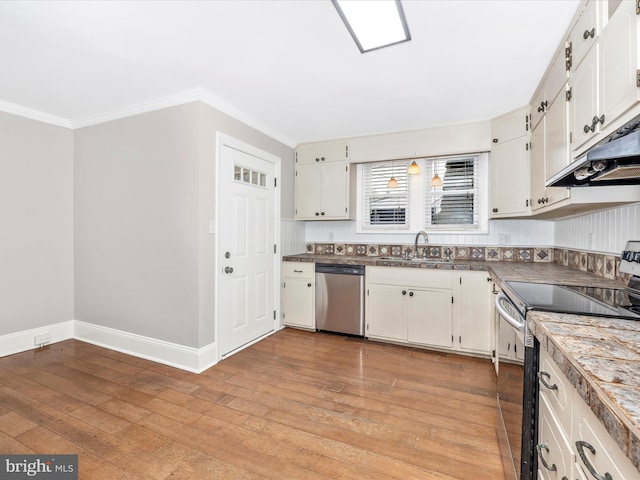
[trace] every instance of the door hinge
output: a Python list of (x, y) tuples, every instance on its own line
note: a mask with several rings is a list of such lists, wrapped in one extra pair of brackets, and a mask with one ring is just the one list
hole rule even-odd
[(571, 101), (572, 95), (572, 87), (567, 90), (566, 93), (566, 101)]

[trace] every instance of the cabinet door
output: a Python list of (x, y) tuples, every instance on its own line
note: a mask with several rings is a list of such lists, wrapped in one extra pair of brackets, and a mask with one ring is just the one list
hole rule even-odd
[(495, 218), (515, 216), (522, 216), (530, 214), (529, 200), (530, 184), (528, 137), (524, 136), (492, 147), (490, 164), (491, 174), (491, 217)]
[(347, 152), (348, 154), (347, 144), (341, 141), (331, 141), (327, 142), (317, 142), (298, 145), (296, 149), (296, 163), (301, 164), (316, 163), (336, 161), (343, 161), (347, 159)]
[(321, 192), (321, 199), (320, 218), (333, 219), (343, 219), (348, 217), (349, 176), (349, 169), (350, 167), (345, 160), (340, 162), (331, 162), (320, 165), (320, 179), (316, 178), (316, 183), (319, 180)]
[(538, 478), (549, 480), (560, 480), (564, 478), (572, 479), (573, 457), (571, 445), (567, 439), (563, 430), (556, 420), (545, 398), (541, 398), (539, 406), (538, 430), (538, 443), (536, 447), (538, 458)]
[(598, 115), (598, 91), (597, 87), (598, 77), (598, 69), (599, 45), (596, 44), (589, 52), (580, 65), (573, 74), (570, 81), (572, 90), (571, 111), (571, 121), (573, 137), (573, 141), (572, 148), (575, 150), (591, 138), (598, 130), (597, 125), (592, 132), (593, 118)]
[(498, 145), (517, 138), (527, 135), (529, 131), (529, 117), (530, 108), (527, 106), (492, 119), (491, 123), (492, 145)]
[(454, 336), (462, 350), (486, 354), (490, 354), (491, 342), (492, 314), (494, 307), (493, 302), (492, 285), (488, 272), (475, 271), (461, 272), (457, 276), (457, 280), (454, 284), (453, 320), (455, 329)]
[(315, 288), (313, 280), (301, 278), (292, 278), (288, 277), (284, 278), (283, 297), (283, 323), (287, 325), (299, 326), (309, 328), (315, 328), (314, 313), (314, 296)]
[(570, 160), (569, 135), (569, 103), (566, 99), (566, 92), (563, 88), (548, 107), (545, 119), (545, 133), (546, 137), (545, 146), (545, 179), (547, 180), (557, 173), (569, 164)]
[(546, 131), (546, 118), (536, 127), (532, 133), (530, 146), (530, 158), (531, 172), (530, 176), (531, 182), (531, 209), (535, 211), (542, 208), (546, 205), (545, 200), (545, 177), (546, 179), (545, 169)]
[(572, 31), (569, 39), (571, 47), (572, 57), (572, 64), (571, 68), (572, 72), (578, 68), (582, 60), (595, 43), (600, 33), (600, 21), (599, 16), (600, 2), (596, 1), (589, 1), (578, 19), (575, 26)]
[(295, 197), (296, 219), (315, 219), (320, 215), (322, 187), (319, 178), (320, 167), (315, 164), (305, 164), (296, 166), (295, 189)]
[(450, 290), (424, 289), (409, 289), (407, 295), (407, 312), (408, 338), (409, 342), (440, 347), (451, 348), (453, 343), (452, 334), (452, 307)]
[(638, 27), (639, 20), (637, 15), (635, 2), (623, 1), (619, 5), (606, 26), (600, 38), (600, 62), (599, 77), (600, 97), (599, 116), (604, 114), (605, 125), (613, 121), (635, 104), (640, 98), (640, 89), (637, 84), (637, 70), (639, 66)]
[(368, 284), (367, 289), (367, 294), (365, 311), (367, 327), (367, 337), (375, 337), (386, 339), (407, 342), (407, 327), (404, 301), (406, 294), (402, 295), (403, 288), (398, 286), (379, 284)]

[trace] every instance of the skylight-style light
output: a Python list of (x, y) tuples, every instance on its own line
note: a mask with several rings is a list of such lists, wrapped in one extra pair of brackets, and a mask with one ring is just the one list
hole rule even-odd
[(401, 0), (331, 0), (361, 52), (362, 53), (411, 40), (411, 38), (400, 1)]

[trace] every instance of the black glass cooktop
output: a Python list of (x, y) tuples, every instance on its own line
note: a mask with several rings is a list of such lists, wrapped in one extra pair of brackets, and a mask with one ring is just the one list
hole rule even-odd
[(640, 320), (640, 299), (630, 295), (626, 289), (618, 289), (533, 283), (509, 281), (506, 283), (510, 293), (515, 295), (522, 303), (526, 310), (539, 310), (573, 314), (623, 318), (628, 319)]

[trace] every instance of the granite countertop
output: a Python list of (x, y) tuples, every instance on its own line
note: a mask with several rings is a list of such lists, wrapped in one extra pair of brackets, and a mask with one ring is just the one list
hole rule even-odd
[[(536, 311), (529, 311), (528, 317), (531, 330), (561, 369), (633, 464), (640, 470), (640, 322), (611, 318), (595, 317)], [(374, 256), (320, 255), (309, 253), (283, 257), (285, 261), (386, 266), (416, 268), (429, 268), (491, 271), (499, 284), (507, 280), (609, 288), (626, 288), (624, 281), (608, 279), (586, 272), (549, 262), (518, 262), (467, 260), (416, 262), (397, 260), (385, 260)]]
[(630, 458), (632, 463), (640, 470), (640, 322), (620, 319), (573, 315), (538, 311), (530, 311), (527, 316), (530, 328), (544, 349), (548, 352), (577, 390), (580, 395), (603, 424), (624, 453)]

